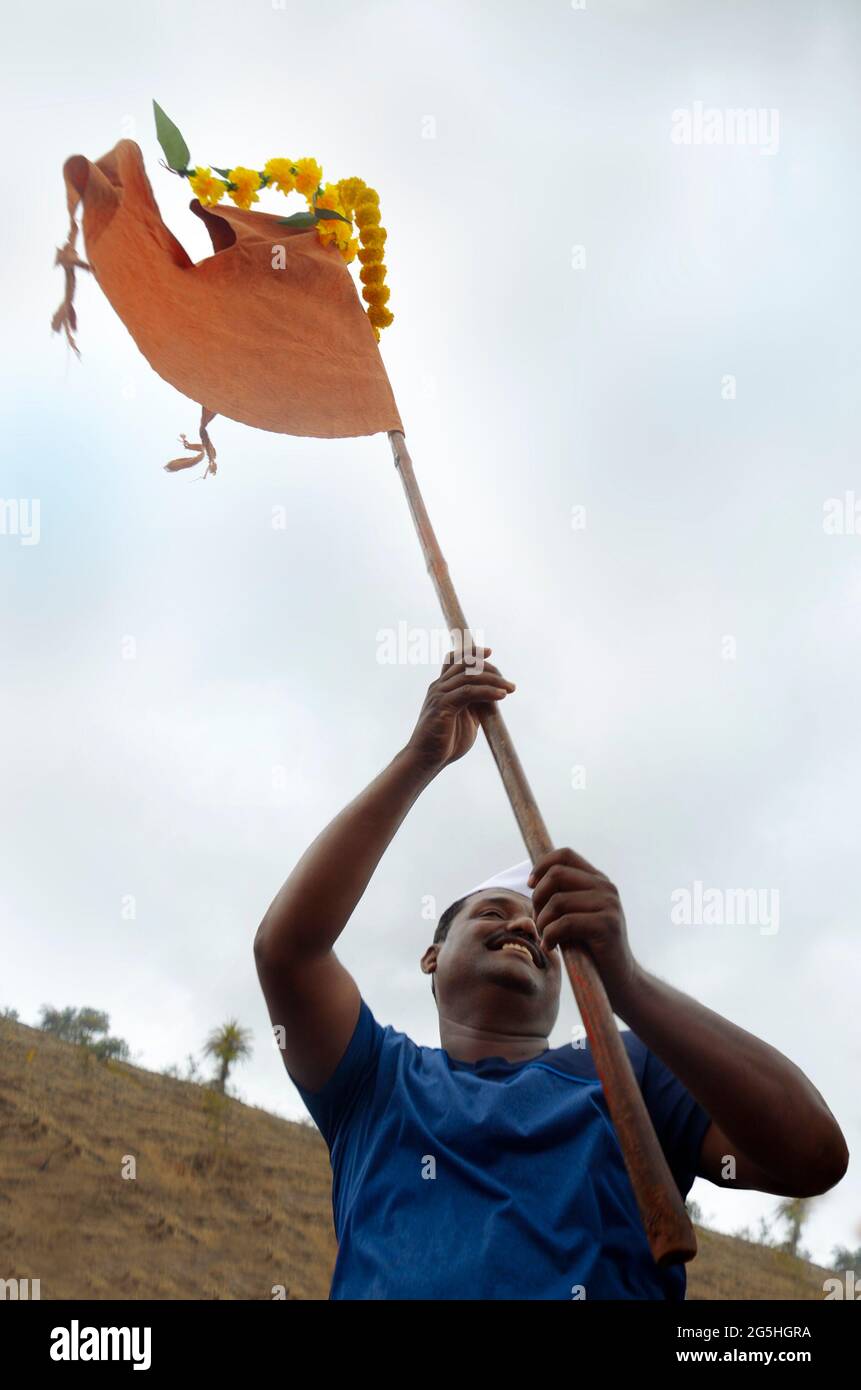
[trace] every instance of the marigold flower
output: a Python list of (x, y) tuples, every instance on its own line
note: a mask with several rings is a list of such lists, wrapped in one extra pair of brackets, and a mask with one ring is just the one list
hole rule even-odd
[(321, 219), (317, 224), (317, 231), (319, 239), (324, 246), (335, 245), (342, 253), (351, 245), (351, 229), (350, 225), (337, 219)]
[(361, 239), (364, 246), (370, 248), (378, 248), (380, 257), (382, 256), (382, 249), (387, 238), (387, 233), (385, 228), (381, 226), (370, 226), (363, 229)]
[(190, 185), (196, 197), (203, 206), (210, 207), (215, 206), (223, 197), (226, 191), (226, 184), (221, 180), (213, 176), (210, 168), (197, 167), (194, 173), (189, 179)]
[(359, 246), (358, 239), (352, 238), (347, 245), (340, 245), (341, 254), (346, 263), (349, 264), (355, 259)]
[(355, 213), (356, 221), (360, 229), (368, 228), (379, 225), (381, 214), (378, 206), (371, 204), (360, 204), (356, 209)]
[(339, 181), (338, 186), (342, 203), (345, 209), (351, 212), (354, 208), (360, 193), (365, 187), (364, 181), (355, 177)]
[(287, 196), (295, 187), (295, 177), (292, 171), (292, 161), (284, 158), (275, 158), (267, 161), (263, 171), (267, 176), (271, 185)]
[(369, 305), (375, 308), (380, 307), (386, 303), (390, 296), (390, 290), (388, 286), (380, 284), (381, 285), (367, 285), (363, 287), (362, 296)]
[(393, 321), (394, 315), (384, 306), (372, 306), (368, 311), (368, 319), (375, 328), (384, 328), (389, 326)]
[(376, 284), (382, 284), (386, 275), (386, 266), (381, 262), (378, 261), (363, 265), (360, 274), (360, 278), (363, 283), (367, 285)]
[(338, 189), (336, 185), (327, 184), (322, 194), (316, 199), (316, 208), (332, 211), (341, 215), (337, 218), (322, 219), (318, 226), (325, 225), (327, 229), (326, 243), (334, 239), (340, 250), (349, 245), (353, 231), (352, 222), (348, 220), (340, 220), (348, 216), (341, 203)]
[(341, 201), (341, 197), (338, 185), (327, 183), (323, 191), (316, 199), (316, 207), (339, 212), (346, 217), (346, 213)]
[(238, 166), (229, 171), (229, 180), (235, 187), (228, 189), (229, 195), (237, 207), (247, 210), (254, 203), (259, 201), (257, 191), (261, 185), (260, 176), (257, 171)]
[(298, 191), (309, 199), (312, 199), (322, 181), (323, 173), (321, 166), (312, 158), (304, 158), (295, 161), (295, 186)]

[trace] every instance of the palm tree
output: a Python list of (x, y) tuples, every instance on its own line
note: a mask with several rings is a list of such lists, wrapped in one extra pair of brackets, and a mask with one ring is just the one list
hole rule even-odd
[(224, 1095), (230, 1067), (236, 1062), (247, 1060), (252, 1055), (251, 1030), (241, 1027), (236, 1019), (232, 1019), (211, 1032), (204, 1046), (204, 1053), (217, 1059), (220, 1068), (213, 1081), (214, 1087)]

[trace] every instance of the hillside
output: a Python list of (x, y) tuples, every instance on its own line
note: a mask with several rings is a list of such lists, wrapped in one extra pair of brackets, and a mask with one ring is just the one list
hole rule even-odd
[[(285, 1285), (289, 1299), (325, 1299), (335, 1250), (331, 1221), (329, 1168), (325, 1146), (314, 1128), (289, 1122), (201, 1087), (120, 1063), (99, 1064), (77, 1048), (20, 1024), (0, 1020), (0, 1277), (40, 1278), (42, 1298), (269, 1299), (274, 1285)], [(727, 1236), (699, 1230), (700, 1254), (689, 1270), (689, 1297), (700, 1299), (821, 1299), (825, 1271), (785, 1254)], [(121, 1177), (128, 1155), (136, 1159), (136, 1178)]]

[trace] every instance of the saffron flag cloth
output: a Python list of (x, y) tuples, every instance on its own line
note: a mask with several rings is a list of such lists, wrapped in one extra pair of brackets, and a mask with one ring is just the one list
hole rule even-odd
[[(374, 334), (344, 260), (335, 248), (322, 244), (314, 229), (293, 228), (274, 215), (231, 207), (204, 209), (196, 199), (189, 205), (209, 231), (215, 253), (195, 265), (162, 220), (137, 143), (125, 139), (95, 163), (76, 155), (66, 161), (64, 172), (71, 223), (69, 241), (56, 257), (66, 272), (66, 298), (54, 319), (54, 329), (64, 328), (71, 342), (76, 323), (73, 302), (75, 268), (89, 268), (155, 372), (202, 407), (202, 445), (197, 459), (175, 460), (168, 468), (186, 467), (207, 455), (211, 471), (215, 458), (204, 427), (218, 413), (247, 425), (288, 434), (329, 438), (364, 435), (403, 428)], [(88, 264), (78, 259), (75, 246), (80, 209)]]

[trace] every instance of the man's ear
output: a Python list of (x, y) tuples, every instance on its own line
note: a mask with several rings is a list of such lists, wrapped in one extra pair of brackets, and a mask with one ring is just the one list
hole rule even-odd
[(426, 950), (421, 959), (420, 964), (422, 972), (426, 974), (432, 975), (436, 972), (439, 948), (439, 944), (432, 944)]

